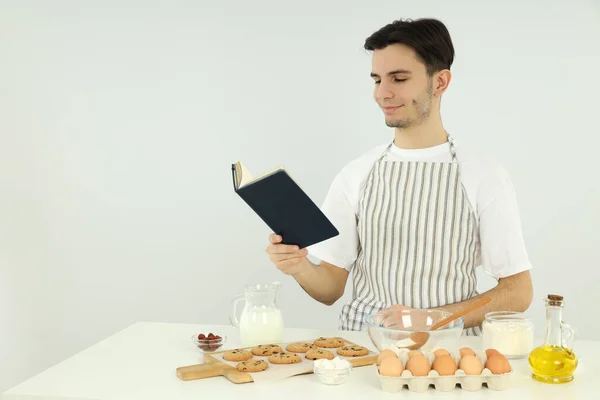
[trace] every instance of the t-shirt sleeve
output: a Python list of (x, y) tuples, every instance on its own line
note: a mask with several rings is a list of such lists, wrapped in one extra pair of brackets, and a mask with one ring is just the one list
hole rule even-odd
[(481, 190), (478, 196), (482, 201), (479, 213), (480, 235), (482, 263), (485, 272), (494, 278), (498, 279), (522, 272), (532, 268), (524, 241), (516, 194), (509, 176), (505, 170), (498, 168), (481, 186)]
[(354, 264), (358, 254), (359, 239), (357, 228), (357, 218), (355, 213), (355, 209), (349, 200), (347, 194), (347, 183), (341, 173), (334, 178), (321, 208), (322, 212), (327, 216), (339, 232), (339, 235), (308, 247), (309, 257), (313, 262), (318, 263), (322, 260), (338, 267), (350, 270)]

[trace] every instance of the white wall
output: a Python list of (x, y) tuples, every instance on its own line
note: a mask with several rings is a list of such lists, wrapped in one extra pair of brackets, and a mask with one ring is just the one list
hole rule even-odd
[[(479, 146), (501, 160), (512, 175), (519, 198), (525, 237), (535, 269), (535, 302), (531, 309), (538, 329), (543, 330), (543, 295), (552, 291), (566, 296), (565, 319), (580, 328), (581, 338), (593, 339), (600, 323), (592, 317), (598, 295), (598, 236), (600, 192), (596, 156), (600, 145), (597, 115), (600, 15), (597, 1), (532, 1), (487, 5), (474, 1), (385, 2), (311, 1), (295, 2), (265, 1), (95, 2), (65, 1), (43, 2), (1, 0), (0, 15), (0, 391), (15, 384), (138, 320), (227, 324), (230, 300), (248, 283), (281, 280), (285, 288), (279, 299), (287, 327), (335, 328), (342, 301), (329, 308), (312, 301), (290, 278), (280, 274), (265, 257), (268, 229), (231, 190), (230, 163), (241, 159), (256, 173), (284, 164), (318, 204), (322, 201), (334, 175), (347, 162), (364, 151), (392, 138), (371, 98), (370, 56), (361, 49), (366, 36), (397, 17), (435, 16), (446, 21), (457, 49), (453, 82), (443, 102), (443, 118), (448, 130), (461, 142)], [(488, 288), (491, 280), (482, 279), (481, 287)]]

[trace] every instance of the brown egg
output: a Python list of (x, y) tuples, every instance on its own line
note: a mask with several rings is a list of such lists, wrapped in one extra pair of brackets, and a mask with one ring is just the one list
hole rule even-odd
[(480, 375), (483, 370), (483, 366), (479, 359), (476, 356), (468, 354), (461, 358), (459, 365), (459, 368), (464, 371), (466, 375)]
[(410, 358), (405, 368), (410, 371), (413, 376), (427, 376), (431, 368), (429, 361), (423, 356), (416, 355)]
[(377, 365), (381, 365), (382, 360), (388, 357), (397, 357), (396, 353), (389, 349), (385, 349), (387, 350), (383, 350), (379, 355), (377, 359)]
[(434, 356), (437, 360), (438, 357), (446, 355), (446, 356), (450, 356), (450, 353), (445, 349), (439, 349), (434, 352)]
[(502, 355), (495, 349), (487, 349), (485, 350), (486, 356), (489, 359), (492, 355), (497, 354)]
[(441, 355), (436, 358), (433, 364), (433, 369), (437, 371), (441, 376), (449, 376), (454, 374), (458, 368), (455, 361), (451, 356), (447, 355)]
[(408, 352), (408, 357), (409, 359), (415, 356), (423, 356), (423, 353), (421, 351), (417, 350), (413, 350)]
[(476, 356), (476, 355), (475, 351), (470, 348), (466, 347), (464, 347), (459, 350), (460, 356), (462, 358), (467, 355), (469, 355)]
[(401, 376), (404, 369), (400, 360), (396, 357), (391, 357), (391, 356), (383, 359), (379, 367), (379, 371), (380, 375), (386, 376), (397, 377)]
[(500, 354), (493, 354), (487, 361), (485, 367), (489, 369), (493, 374), (502, 374), (507, 373), (511, 371), (511, 367), (509, 362), (506, 357)]

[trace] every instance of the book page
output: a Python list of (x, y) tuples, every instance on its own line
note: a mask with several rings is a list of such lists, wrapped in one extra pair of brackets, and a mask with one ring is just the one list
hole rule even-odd
[(240, 168), (238, 168), (239, 180), (238, 187), (241, 187), (245, 185), (253, 180), (253, 177), (249, 170), (240, 162), (239, 161), (236, 165)]
[(254, 182), (264, 178), (277, 172), (285, 169), (282, 167), (278, 167), (257, 177), (253, 179), (249, 182), (248, 183)]
[(271, 175), (276, 172), (285, 169), (282, 167), (278, 167), (257, 177), (253, 177), (247, 168), (240, 162), (236, 162), (236, 169), (238, 177), (238, 188), (241, 188), (249, 184), (264, 178), (265, 177)]

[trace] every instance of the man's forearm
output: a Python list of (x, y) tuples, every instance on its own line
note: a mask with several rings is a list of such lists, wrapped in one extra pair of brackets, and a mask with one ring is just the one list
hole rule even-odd
[(450, 304), (435, 308), (454, 313), (467, 307), (478, 300), (483, 295), (489, 296), (491, 300), (488, 304), (464, 316), (465, 328), (468, 328), (481, 325), (484, 319), (486, 313), (494, 311), (512, 311), (523, 312), (528, 308), (532, 300), (533, 291), (529, 272), (526, 271), (500, 280), (497, 286), (490, 290), (472, 298), (461, 302)]
[(324, 262), (319, 265), (312, 264), (308, 259), (304, 259), (299, 272), (293, 275), (294, 278), (299, 284), (311, 297), (320, 302), (327, 305), (333, 305), (343, 294), (348, 274), (347, 270), (340, 268)]

